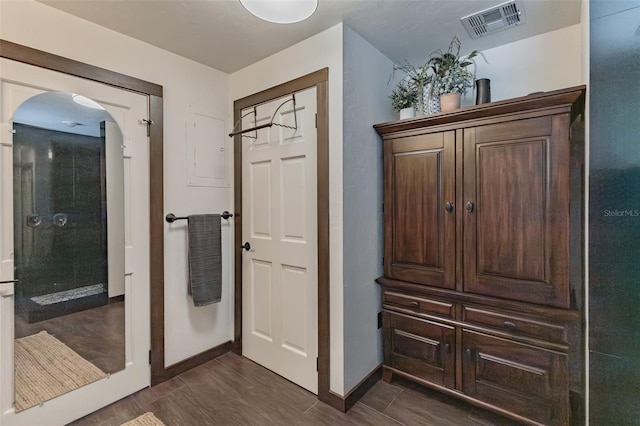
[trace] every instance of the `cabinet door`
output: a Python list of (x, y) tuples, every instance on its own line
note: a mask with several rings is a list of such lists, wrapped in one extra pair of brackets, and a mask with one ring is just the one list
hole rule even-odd
[(385, 276), (412, 282), (447, 288), (455, 288), (455, 169), (455, 132), (440, 132), (385, 141), (385, 272)]
[(565, 308), (569, 308), (569, 278), (568, 269), (569, 247), (569, 115), (556, 115), (464, 129), (464, 176), (463, 199), (465, 204), (464, 221), (464, 291)]
[(434, 322), (383, 311), (384, 357), (384, 364), (416, 377), (444, 387), (453, 388), (455, 383), (454, 358), (455, 328), (453, 327)]
[(463, 335), (463, 392), (469, 396), (524, 417), (546, 425), (569, 425), (569, 401), (566, 354), (546, 350), (464, 330)]

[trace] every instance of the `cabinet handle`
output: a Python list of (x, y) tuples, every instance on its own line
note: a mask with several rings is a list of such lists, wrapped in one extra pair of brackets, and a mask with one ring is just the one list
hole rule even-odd
[(469, 213), (473, 212), (474, 208), (474, 204), (470, 201), (466, 203), (466, 209)]
[(450, 202), (446, 202), (445, 207), (446, 211), (450, 213), (453, 211), (453, 204)]
[(445, 353), (450, 353), (451, 345), (449, 343), (445, 343), (444, 345), (444, 349)]
[(504, 326), (508, 328), (513, 330), (517, 329), (517, 325), (515, 323), (508, 321), (504, 321)]
[(410, 305), (414, 307), (419, 307), (420, 305), (418, 301), (412, 301), (411, 300)]

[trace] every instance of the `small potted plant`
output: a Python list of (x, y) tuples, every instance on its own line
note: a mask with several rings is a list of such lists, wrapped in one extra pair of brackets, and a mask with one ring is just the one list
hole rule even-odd
[(395, 73), (398, 71), (404, 73), (404, 77), (399, 84), (401, 84), (415, 92), (416, 96), (415, 106), (417, 115), (422, 115), (427, 112), (424, 109), (424, 100), (423, 98), (425, 86), (431, 82), (432, 77), (430, 73), (429, 61), (420, 67), (416, 67), (405, 60), (405, 61), (393, 63), (393, 71), (389, 79), (388, 83), (395, 77)]
[[(440, 97), (441, 111), (450, 111), (459, 108), (461, 97), (474, 85), (476, 64), (474, 59), (477, 55), (481, 55), (480, 51), (474, 50), (468, 55), (461, 58), (459, 55), (461, 44), (458, 38), (454, 36), (446, 52), (437, 51), (432, 54), (429, 63), (430, 68), (433, 74), (433, 94)], [(474, 65), (473, 72), (467, 70), (470, 65)]]
[(405, 80), (401, 80), (396, 86), (389, 97), (391, 99), (394, 110), (400, 112), (400, 119), (415, 117), (415, 107), (418, 101), (418, 92), (416, 87)]

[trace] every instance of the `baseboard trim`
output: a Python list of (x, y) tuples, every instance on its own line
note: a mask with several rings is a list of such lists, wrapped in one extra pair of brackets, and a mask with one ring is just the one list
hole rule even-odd
[(124, 302), (125, 300), (125, 295), (123, 294), (121, 295), (120, 295), (109, 298), (109, 303), (115, 303)]
[(351, 408), (355, 403), (381, 379), (382, 375), (382, 364), (380, 364), (366, 377), (355, 387), (348, 393), (345, 399), (345, 412)]
[(233, 346), (233, 341), (229, 341), (222, 344), (172, 365), (164, 368), (160, 377), (152, 377), (151, 386), (157, 385), (169, 379), (222, 355), (232, 350)]
[(346, 412), (345, 398), (331, 391), (326, 392), (320, 392), (318, 395), (318, 400), (341, 412)]
[(362, 380), (344, 397), (330, 391), (328, 394), (317, 395), (319, 400), (342, 412), (347, 412), (368, 390), (372, 388), (374, 384), (380, 380), (382, 376), (382, 364), (380, 364)]

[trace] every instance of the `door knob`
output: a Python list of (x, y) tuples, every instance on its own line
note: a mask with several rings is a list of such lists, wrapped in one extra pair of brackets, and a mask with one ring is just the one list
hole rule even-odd
[(473, 212), (474, 208), (474, 204), (473, 203), (469, 201), (466, 205), (466, 209), (469, 213)]
[(241, 248), (247, 251), (249, 251), (251, 248), (251, 246), (249, 242), (245, 242), (242, 246), (241, 244)]
[(446, 211), (450, 213), (453, 211), (453, 204), (450, 202), (446, 202), (445, 207)]

